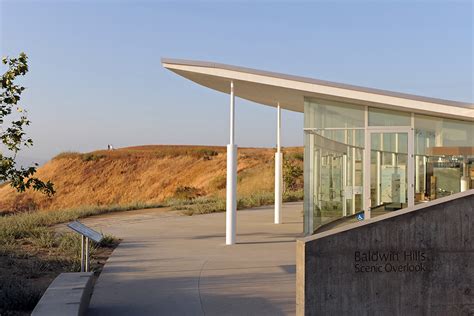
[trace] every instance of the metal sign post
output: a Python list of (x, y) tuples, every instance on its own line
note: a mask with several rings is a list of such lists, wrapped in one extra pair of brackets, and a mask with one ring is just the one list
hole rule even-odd
[(90, 263), (90, 259), (89, 252), (90, 244), (89, 240), (91, 239), (98, 243), (103, 239), (103, 235), (86, 226), (78, 221), (75, 221), (68, 224), (67, 226), (71, 229), (80, 234), (81, 234), (81, 272), (89, 272), (90, 266), (89, 261)]

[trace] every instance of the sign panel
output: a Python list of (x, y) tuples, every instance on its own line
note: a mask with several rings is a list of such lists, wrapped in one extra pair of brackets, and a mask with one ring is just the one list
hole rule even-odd
[(73, 230), (86, 237), (96, 242), (100, 242), (103, 238), (103, 235), (96, 231), (77, 221), (76, 221), (69, 223), (67, 226)]

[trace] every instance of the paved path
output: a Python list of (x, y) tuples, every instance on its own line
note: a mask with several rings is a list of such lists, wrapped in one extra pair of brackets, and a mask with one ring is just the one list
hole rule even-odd
[(87, 219), (83, 222), (124, 239), (107, 262), (95, 286), (88, 315), (291, 315), (295, 313), (295, 238), (302, 235), (302, 202), (286, 203), (283, 208), (284, 225), (273, 225), (273, 207), (265, 207), (238, 211), (237, 236), (238, 245), (225, 246), (225, 214), (221, 213), (188, 217), (169, 212), (153, 210), (115, 214)]

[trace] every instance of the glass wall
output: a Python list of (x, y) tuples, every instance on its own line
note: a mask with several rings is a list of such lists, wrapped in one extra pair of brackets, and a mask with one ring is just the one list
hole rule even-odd
[(447, 119), (385, 109), (316, 99), (306, 98), (305, 106), (305, 233), (310, 234), (319, 229), (326, 229), (375, 216), (469, 189), (474, 187), (474, 122)]
[(474, 187), (472, 181), (474, 177), (474, 170), (473, 166), (474, 162), (474, 123), (443, 118), (415, 114), (415, 178), (415, 199), (417, 203), (420, 203), (463, 191)]
[(364, 107), (327, 101), (306, 100), (305, 106), (305, 232), (312, 233), (316, 228), (348, 216), (352, 216), (363, 211), (363, 162), (365, 111)]

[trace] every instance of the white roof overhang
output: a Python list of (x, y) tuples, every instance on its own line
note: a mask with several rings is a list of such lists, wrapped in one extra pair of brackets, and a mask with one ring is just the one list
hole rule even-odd
[(474, 104), (419, 96), (408, 94), (355, 86), (308, 78), (288, 75), (228, 65), (206, 62), (163, 58), (162, 66), (186, 78), (209, 88), (226, 93), (230, 93), (230, 82), (234, 80), (234, 91), (236, 96), (258, 103), (275, 107), (279, 101), (281, 107), (288, 110), (304, 113), (304, 98), (309, 97), (318, 99), (365, 105), (416, 113), (474, 121)]

